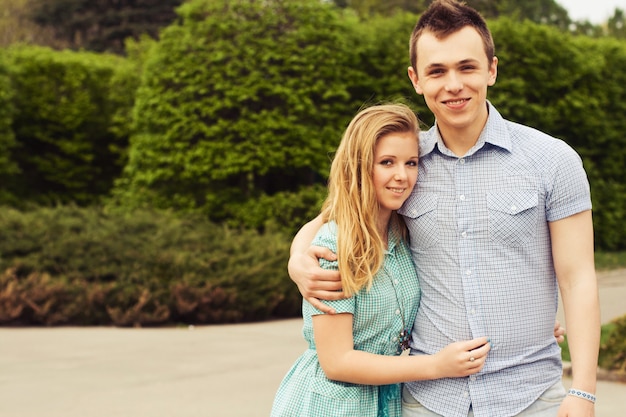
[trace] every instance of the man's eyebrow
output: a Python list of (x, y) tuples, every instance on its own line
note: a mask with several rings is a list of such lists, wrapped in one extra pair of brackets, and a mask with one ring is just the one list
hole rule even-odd
[(426, 69), (442, 67), (445, 67), (445, 65), (441, 63), (431, 63), (426, 66)]
[[(474, 64), (478, 62), (479, 62), (479, 60), (472, 58), (468, 58), (460, 61), (459, 61), (453, 65), (455, 66), (459, 66), (469, 64)], [(441, 63), (432, 63), (428, 65), (427, 65), (425, 69), (427, 70), (447, 67), (448, 65)]]
[(457, 65), (461, 65), (473, 63), (472, 64), (479, 62), (479, 60), (472, 58), (469, 58), (459, 61)]

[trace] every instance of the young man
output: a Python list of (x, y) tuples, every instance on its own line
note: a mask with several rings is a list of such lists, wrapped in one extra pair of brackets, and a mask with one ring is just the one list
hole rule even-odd
[[(421, 135), (418, 184), (400, 211), (409, 227), (412, 253), (423, 293), (412, 334), (411, 354), (431, 354), (453, 341), (489, 336), (492, 346), (484, 370), (472, 377), (406, 383), (403, 395), (403, 416), (527, 416), (594, 417), (597, 354), (599, 342), (599, 306), (593, 254), (593, 233), (588, 182), (579, 156), (565, 143), (533, 129), (504, 120), (487, 99), (487, 89), (496, 82), (497, 64), (490, 32), (477, 11), (453, 0), (435, 0), (418, 22), (411, 37), (409, 79), (436, 117), (436, 127)], [(327, 252), (307, 246), (321, 223), (318, 217), (304, 227), (294, 241), (288, 270), (307, 300), (337, 298), (337, 276), (317, 269), (315, 258), (332, 256)], [(552, 335), (559, 287), (564, 306), (573, 371), (572, 389), (567, 396), (561, 382), (560, 350)]]

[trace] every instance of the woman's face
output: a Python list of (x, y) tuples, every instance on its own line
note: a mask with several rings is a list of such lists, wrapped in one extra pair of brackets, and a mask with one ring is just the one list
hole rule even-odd
[(406, 132), (402, 133), (389, 133), (378, 140), (374, 153), (373, 181), (382, 216), (389, 216), (392, 210), (398, 210), (410, 194), (417, 180), (418, 172), (418, 139), (415, 132)]

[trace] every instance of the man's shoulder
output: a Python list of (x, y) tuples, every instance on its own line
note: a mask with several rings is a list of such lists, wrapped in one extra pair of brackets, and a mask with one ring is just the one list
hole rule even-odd
[(436, 124), (427, 130), (419, 131), (419, 155), (425, 155), (431, 152), (434, 148), (437, 142), (438, 138), (437, 129)]
[(503, 119), (509, 133), (512, 141), (518, 149), (526, 149), (544, 153), (549, 152), (561, 152), (565, 149), (574, 149), (564, 140), (551, 135), (536, 128), (509, 120)]
[(561, 140), (551, 135), (536, 128), (507, 119), (499, 112), (493, 104), (489, 103), (489, 110), (490, 116), (487, 124), (492, 124), (493, 130), (495, 132), (501, 132), (504, 128), (513, 140), (519, 141), (521, 145), (534, 146), (537, 142), (551, 143), (564, 142)]

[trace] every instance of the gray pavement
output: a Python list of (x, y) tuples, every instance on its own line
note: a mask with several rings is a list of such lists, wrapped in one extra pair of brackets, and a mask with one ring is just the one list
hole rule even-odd
[[(0, 328), (0, 417), (208, 417), (252, 417), (269, 415), (274, 394), (283, 376), (305, 347), (301, 334), (301, 319), (248, 324), (151, 329), (126, 329), (102, 327), (24, 328)], [(626, 270), (599, 275), (602, 321), (606, 322), (626, 313)], [(626, 414), (626, 383), (599, 381), (596, 417), (619, 417)], [(563, 379), (567, 387), (570, 379)]]

